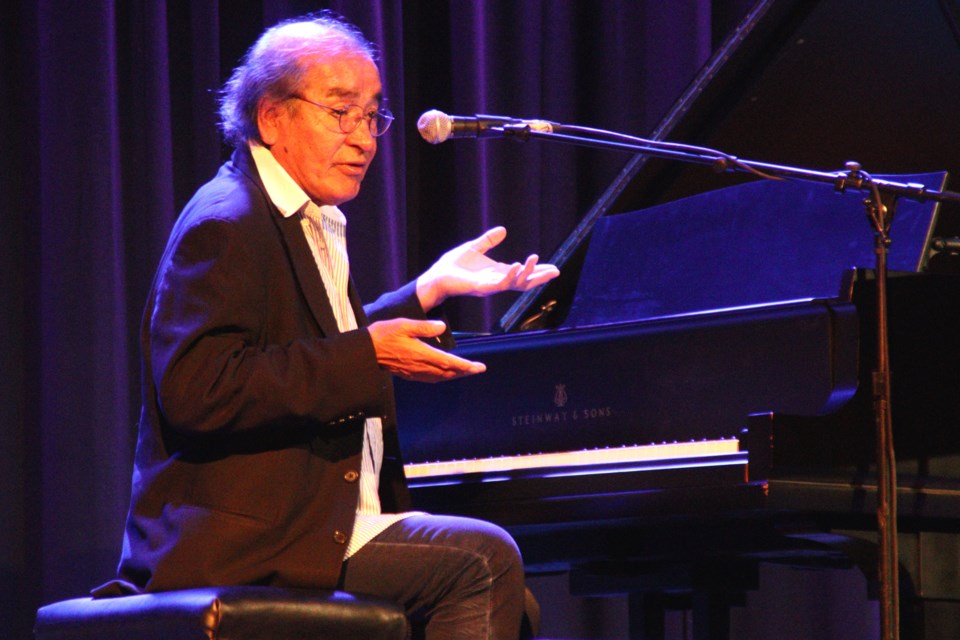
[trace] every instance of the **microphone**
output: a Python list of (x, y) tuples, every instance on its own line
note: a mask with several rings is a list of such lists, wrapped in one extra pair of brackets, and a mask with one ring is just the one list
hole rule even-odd
[(474, 138), (497, 137), (505, 135), (503, 129), (504, 125), (514, 125), (527, 126), (534, 130), (550, 133), (560, 125), (548, 121), (540, 120), (527, 120), (510, 117), (478, 114), (474, 116), (451, 116), (437, 110), (430, 110), (423, 113), (420, 117), (417, 124), (418, 130), (423, 139), (432, 144), (439, 144), (451, 138)]

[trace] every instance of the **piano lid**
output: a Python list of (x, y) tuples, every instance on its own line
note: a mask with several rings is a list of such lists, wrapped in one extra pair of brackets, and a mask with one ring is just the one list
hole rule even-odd
[[(960, 4), (955, 0), (761, 0), (710, 59), (653, 132), (651, 138), (708, 146), (746, 159), (827, 171), (841, 170), (847, 160), (856, 160), (871, 174), (913, 174), (946, 171), (953, 177), (960, 176), (960, 118), (956, 117), (960, 96)], [(522, 295), (500, 320), (500, 330), (517, 331), (546, 305), (556, 311), (533, 326), (557, 327), (569, 311), (589, 239), (598, 220), (605, 216), (642, 209), (751, 180), (747, 174), (714, 174), (709, 168), (634, 155), (549, 260), (561, 267), (562, 275), (544, 287)], [(957, 235), (960, 225), (954, 207), (945, 207), (934, 235)], [(870, 227), (863, 221), (864, 234), (870, 242)]]
[[(719, 189), (634, 212), (600, 218), (594, 226), (574, 297), (564, 327), (579, 327), (810, 299), (839, 297), (842, 275), (850, 269), (875, 267), (874, 237), (860, 194), (837, 193), (828, 185), (796, 181), (761, 181)], [(896, 240), (889, 249), (888, 264), (890, 271), (917, 272), (924, 267), (938, 203), (904, 200), (898, 204), (890, 234)], [(920, 183), (939, 190), (946, 176), (941, 173), (885, 177), (899, 183)]]

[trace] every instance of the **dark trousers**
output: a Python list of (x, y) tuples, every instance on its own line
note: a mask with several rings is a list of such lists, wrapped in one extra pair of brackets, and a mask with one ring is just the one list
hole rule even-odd
[(419, 515), (397, 522), (369, 542), (344, 563), (340, 584), (346, 590), (380, 597), (403, 604), (414, 626), (414, 637), (423, 637), (429, 640), (468, 639), (512, 640), (519, 637), (525, 606), (530, 607), (532, 596), (525, 592), (523, 566), (518, 549), (509, 534), (496, 525), (469, 518), (433, 515)]

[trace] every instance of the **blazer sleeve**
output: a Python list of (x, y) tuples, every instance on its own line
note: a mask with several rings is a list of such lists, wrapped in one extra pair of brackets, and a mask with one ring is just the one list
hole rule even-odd
[(374, 321), (388, 318), (403, 317), (414, 319), (438, 319), (448, 323), (443, 334), (426, 342), (431, 345), (449, 351), (456, 347), (456, 343), (442, 307), (438, 307), (429, 313), (425, 313), (416, 294), (416, 281), (412, 281), (395, 291), (383, 294), (375, 302), (365, 306), (364, 309), (370, 321)]
[(416, 281), (411, 281), (395, 291), (383, 294), (374, 302), (364, 306), (364, 310), (370, 322), (392, 318), (403, 317), (414, 319), (426, 319), (425, 314), (416, 295)]

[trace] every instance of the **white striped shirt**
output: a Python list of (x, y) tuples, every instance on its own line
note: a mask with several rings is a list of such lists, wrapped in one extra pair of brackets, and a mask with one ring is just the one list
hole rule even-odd
[[(266, 148), (251, 141), (250, 146), (256, 166), (269, 196), (284, 216), (299, 215), (304, 232), (322, 279), (339, 328), (343, 332), (357, 329), (357, 321), (347, 295), (349, 276), (349, 263), (346, 244), (346, 218), (336, 206), (316, 206), (279, 164)], [(360, 492), (354, 529), (345, 553), (345, 558), (349, 557), (375, 536), (395, 522), (414, 513), (382, 514), (378, 494), (380, 469), (383, 457), (382, 421), (378, 417), (366, 419), (360, 478)]]

